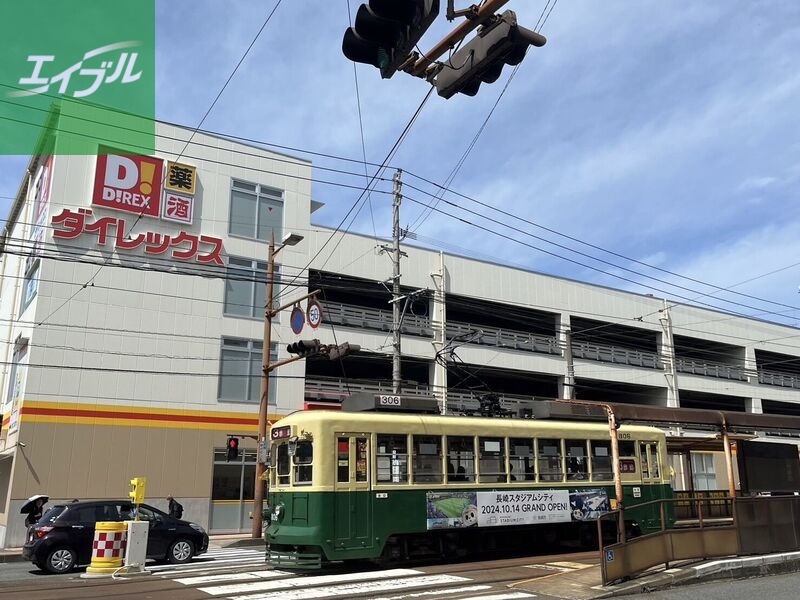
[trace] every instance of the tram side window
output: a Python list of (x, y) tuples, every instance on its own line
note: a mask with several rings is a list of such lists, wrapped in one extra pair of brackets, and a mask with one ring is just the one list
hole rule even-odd
[(406, 483), (408, 479), (408, 460), (407, 435), (378, 434), (376, 459), (377, 471), (377, 482), (382, 483)]
[(619, 462), (620, 474), (636, 474), (636, 449), (635, 442), (631, 441), (624, 441), (620, 440), (618, 443), (618, 449), (620, 460)]
[(649, 464), (647, 452), (647, 444), (640, 444), (640, 460), (642, 476), (644, 478), (650, 478), (650, 473)]
[(368, 479), (368, 442), (366, 438), (356, 438), (356, 460), (355, 467), (356, 467), (355, 478), (356, 482), (366, 482)]
[(425, 436), (415, 435), (413, 438), (413, 448), (414, 458), (413, 462), (414, 480), (417, 483), (442, 483), (442, 445), (441, 438), (437, 436)]
[(516, 474), (516, 478), (531, 481), (535, 479), (534, 468), (534, 459), (533, 442), (529, 439), (512, 438), (509, 440), (510, 450), (509, 463), (512, 470), (512, 482), (514, 479), (514, 474)]
[(538, 469), (540, 481), (559, 481), (563, 480), (561, 443), (561, 439), (538, 439), (537, 443)]
[(592, 477), (594, 481), (605, 480), (613, 480), (612, 454), (611, 449), (611, 441), (605, 441), (593, 440), (590, 442), (591, 448), (592, 472)]
[(567, 472), (567, 480), (584, 480), (588, 478), (588, 466), (586, 444), (586, 440), (566, 440)]
[(311, 441), (300, 441), (297, 444), (293, 458), (294, 468), (294, 478), (295, 484), (303, 485), (307, 485), (312, 483), (313, 446)]
[(480, 482), (506, 482), (505, 461), (505, 440), (501, 438), (480, 437), (479, 440), (479, 460)]
[(475, 480), (474, 451), (474, 438), (466, 436), (447, 436), (447, 469), (448, 481), (455, 482), (471, 482)]
[(288, 449), (288, 444), (283, 443), (277, 446), (276, 470), (277, 476), (277, 481), (278, 485), (288, 485), (290, 481), (290, 463)]
[(345, 437), (339, 437), (337, 440), (337, 482), (341, 483), (345, 483), (349, 482), (350, 473), (349, 438)]

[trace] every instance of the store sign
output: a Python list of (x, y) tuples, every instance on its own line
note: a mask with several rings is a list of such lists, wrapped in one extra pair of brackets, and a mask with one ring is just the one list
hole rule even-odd
[(194, 198), (165, 191), (162, 206), (162, 212), (161, 216), (162, 220), (177, 222), (191, 225), (193, 221)]
[(157, 218), (160, 216), (160, 204), (162, 189), (163, 159), (147, 156), (102, 154), (97, 157), (94, 191), (92, 205), (130, 212)]
[(195, 195), (196, 177), (196, 167), (171, 161), (167, 161), (167, 172), (165, 184), (165, 189), (174, 192), (191, 195)]
[(64, 208), (59, 214), (53, 216), (51, 223), (54, 227), (53, 237), (57, 239), (72, 240), (86, 233), (97, 233), (97, 243), (101, 246), (105, 246), (109, 243), (117, 250), (132, 251), (142, 247), (146, 254), (161, 255), (169, 252), (172, 258), (185, 261), (193, 260), (199, 263), (225, 266), (222, 257), (223, 240), (212, 236), (198, 235), (180, 230), (177, 235), (158, 232), (143, 232), (136, 234), (128, 234), (130, 227), (123, 218), (105, 217), (94, 220), (92, 210), (83, 208), (74, 210)]

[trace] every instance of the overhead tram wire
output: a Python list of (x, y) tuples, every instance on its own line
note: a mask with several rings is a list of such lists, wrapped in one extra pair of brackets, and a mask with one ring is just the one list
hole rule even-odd
[[(610, 255), (687, 281), (715, 289), (719, 292), (727, 292), (742, 297), (794, 310), (800, 310), (800, 307), (773, 301), (733, 290), (690, 277), (635, 259), (626, 256), (544, 226), (509, 212), (450, 189), (446, 189), (439, 184), (409, 171), (409, 175), (431, 185), (490, 210), (525, 224)], [(626, 268), (538, 236), (504, 223), (440, 198), (440, 200), (460, 210), (476, 215), (544, 242), (569, 251), (627, 271), (632, 271)], [(433, 194), (412, 184), (404, 182), (404, 186), (429, 196)], [(679, 288), (688, 290), (698, 294), (703, 298), (711, 294), (683, 287), (677, 284), (668, 284)], [(636, 272), (640, 276), (657, 281), (664, 281), (654, 277)], [(431, 206), (423, 202), (417, 201), (430, 210), (435, 210), (435, 205)], [(722, 300), (734, 304), (740, 304), (734, 301)]]
[[(639, 276), (645, 279), (654, 281), (697, 294), (701, 297), (708, 297), (708, 293), (667, 281), (614, 263), (533, 234), (523, 229), (498, 220), (446, 200), (441, 200), (447, 204), (457, 209), (484, 219), (490, 222), (567, 251)], [(713, 288), (718, 288), (722, 291), (729, 291), (723, 288), (671, 272), (634, 259), (623, 258), (632, 262), (684, 279)], [(737, 295), (794, 310), (800, 310), (800, 307), (793, 306), (737, 292), (730, 292)], [(577, 262), (555, 253), (536, 248), (541, 251), (553, 256), (572, 262), (607, 275), (615, 276), (596, 267)], [(735, 301), (719, 298), (723, 302), (759, 311), (763, 309)], [(504, 215), (541, 228), (535, 224), (499, 209), (493, 209)], [(478, 227), (483, 227), (441, 210), (431, 207), (438, 212)], [(586, 245), (616, 256), (622, 256), (610, 251), (606, 250), (585, 242), (580, 242)], [(621, 278), (638, 286), (646, 287), (644, 283)], [(427, 194), (426, 191), (409, 184), (408, 188)], [(423, 201), (411, 199), (416, 203), (427, 206)], [(557, 234), (569, 239), (581, 241), (562, 234)], [(688, 298), (675, 295), (687, 301), (693, 301)], [(658, 290), (668, 295), (670, 294), (663, 290)], [(781, 314), (772, 311), (768, 314)]]
[[(502, 233), (472, 222), (459, 216), (435, 207), (434, 211), (476, 228), (551, 256), (632, 284), (636, 286), (658, 291), (668, 296), (676, 297), (684, 300), (734, 314), (747, 318), (746, 314), (723, 309), (716, 305), (704, 302), (693, 301), (689, 298), (651, 285), (622, 276), (556, 253), (523, 241)], [(451, 202), (444, 202), (461, 209), (524, 235), (533, 237), (596, 261), (607, 264), (621, 270), (627, 271), (646, 278), (656, 280), (671, 286), (697, 293), (695, 290), (660, 280), (614, 264), (609, 262), (540, 238), (520, 229), (490, 218), (470, 210), (459, 207)], [(723, 301), (729, 303), (759, 311), (763, 309), (732, 301)], [(404, 194), (404, 199), (425, 206), (425, 203)], [(774, 311), (769, 314), (779, 314)]]
[[(277, 0), (273, 8), (227, 79), (197, 126), (193, 131), (186, 143), (182, 151), (178, 155), (176, 159), (178, 161), (199, 129), (214, 107), (242, 64), (280, 5), (283, 0)], [(74, 298), (82, 290), (90, 285), (103, 269), (103, 265), (101, 265), (94, 274), (82, 287), (78, 288), (75, 292), (37, 324), (34, 328), (39, 327)], [(144, 209), (139, 214), (136, 220), (130, 228), (129, 233), (135, 228), (144, 213)]]
[[(363, 186), (301, 176), (255, 167), (248, 167), (249, 170), (261, 173), (280, 176), (301, 181), (361, 190)], [(363, 179), (363, 174), (324, 166), (314, 165), (314, 169)], [(185, 158), (190, 158), (213, 164), (228, 166), (234, 163), (214, 159), (209, 157), (192, 155), (184, 152), (181, 156)], [(101, 142), (114, 142), (110, 139), (102, 138), (78, 131), (63, 128), (59, 131), (75, 136), (87, 138)], [(241, 156), (259, 158), (266, 158), (261, 154), (239, 150), (232, 150), (233, 153)], [(155, 133), (155, 137), (168, 141), (183, 142), (182, 138)], [(282, 159), (277, 157), (268, 157), (269, 161), (297, 165), (297, 160)], [(212, 145), (194, 141), (193, 146), (208, 148), (214, 148)], [(19, 120), (0, 116), (0, 120), (4, 120), (23, 123)], [(36, 125), (38, 124), (26, 121), (25, 124)], [(72, 120), (89, 120), (76, 117)], [(340, 158), (339, 160), (347, 161), (352, 159)], [(34, 109), (46, 112), (46, 109)], [(378, 179), (382, 181), (391, 181), (387, 179)], [(0, 98), (0, 103), (6, 102)], [(385, 193), (380, 191), (376, 193)]]
[[(427, 93), (420, 103), (409, 121), (379, 167), (372, 176), (369, 182), (333, 231), (315, 254), (308, 262), (302, 271), (306, 271), (320, 255), (336, 234), (339, 233), (344, 223), (362, 201), (366, 193), (378, 178), (381, 172), (385, 169), (387, 164), (395, 154), (433, 92), (433, 86), (431, 86)], [(319, 268), (323, 268), (344, 237), (343, 233), (337, 242), (331, 250), (327, 258)]]

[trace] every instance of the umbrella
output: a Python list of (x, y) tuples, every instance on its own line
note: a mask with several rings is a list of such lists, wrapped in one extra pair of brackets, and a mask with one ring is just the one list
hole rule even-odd
[(34, 509), (34, 505), (37, 500), (42, 499), (46, 504), (49, 500), (49, 496), (41, 494), (37, 494), (29, 498), (21, 508), (20, 514), (27, 514), (31, 513)]

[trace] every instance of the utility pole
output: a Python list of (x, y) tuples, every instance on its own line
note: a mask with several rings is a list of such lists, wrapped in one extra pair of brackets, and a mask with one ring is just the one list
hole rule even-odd
[(393, 336), (393, 365), (392, 372), (393, 392), (396, 396), (400, 394), (401, 380), (401, 335), (400, 331), (401, 325), (400, 300), (400, 260), (401, 256), (400, 245), (400, 207), (402, 199), (401, 190), (402, 186), (401, 179), (402, 170), (398, 169), (393, 178), (393, 259), (392, 314), (393, 320), (392, 324)]
[(270, 241), (268, 255), (268, 262), (265, 301), (265, 313), (263, 329), (262, 368), (257, 439), (258, 447), (255, 473), (252, 538), (262, 538), (262, 519), (263, 501), (265, 493), (265, 482), (263, 477), (265, 466), (262, 461), (262, 449), (267, 443), (269, 390), (269, 373), (276, 365), (271, 365), (271, 339), (272, 319), (278, 311), (273, 310), (275, 259), (278, 252), (286, 246), (294, 246), (302, 240), (303, 236), (296, 234), (288, 234), (284, 237), (280, 246), (276, 248), (273, 232)]
[(667, 392), (667, 406), (671, 408), (679, 408), (680, 404), (676, 364), (676, 352), (674, 341), (670, 311), (671, 310), (664, 298), (663, 303), (664, 308), (660, 311), (662, 314), (659, 318), (663, 331), (662, 343), (660, 350), (661, 357), (664, 362), (664, 369), (668, 387)]
[(575, 379), (574, 362), (572, 352), (572, 337), (571, 328), (567, 327), (564, 331), (564, 354), (566, 365), (566, 371), (564, 385), (564, 398), (572, 400), (575, 399)]

